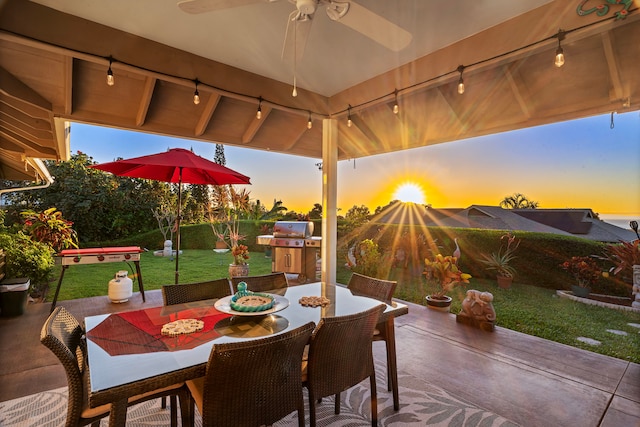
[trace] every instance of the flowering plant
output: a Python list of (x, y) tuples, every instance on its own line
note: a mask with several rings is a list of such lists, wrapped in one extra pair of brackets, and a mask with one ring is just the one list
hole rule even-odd
[(596, 262), (593, 258), (586, 256), (575, 256), (559, 265), (560, 267), (572, 274), (577, 281), (579, 287), (589, 287), (595, 284), (602, 273)]
[(444, 256), (438, 253), (433, 261), (432, 261), (427, 258), (425, 260), (425, 270), (423, 274), (426, 276), (427, 280), (437, 282), (440, 287), (438, 291), (431, 295), (437, 297), (442, 297), (455, 286), (464, 283), (468, 284), (469, 280), (472, 276), (466, 273), (464, 273), (457, 267), (457, 258), (453, 256)]
[(233, 246), (231, 251), (234, 259), (234, 265), (243, 265), (247, 264), (247, 260), (249, 259), (249, 251), (246, 245), (239, 244)]

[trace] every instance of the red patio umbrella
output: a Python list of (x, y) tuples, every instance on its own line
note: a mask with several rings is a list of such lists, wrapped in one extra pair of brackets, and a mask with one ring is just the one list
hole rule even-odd
[(175, 283), (179, 283), (179, 270), (181, 189), (182, 183), (213, 185), (240, 184), (250, 184), (250, 178), (224, 166), (208, 160), (186, 149), (174, 148), (161, 153), (94, 165), (90, 166), (120, 176), (149, 179), (179, 184), (179, 193), (177, 217), (177, 225)]

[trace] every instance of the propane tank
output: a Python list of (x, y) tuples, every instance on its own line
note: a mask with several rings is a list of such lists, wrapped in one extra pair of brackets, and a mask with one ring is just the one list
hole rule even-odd
[(128, 276), (128, 272), (125, 270), (121, 270), (116, 273), (114, 279), (109, 280), (108, 295), (112, 303), (122, 303), (127, 302), (132, 295), (132, 280)]

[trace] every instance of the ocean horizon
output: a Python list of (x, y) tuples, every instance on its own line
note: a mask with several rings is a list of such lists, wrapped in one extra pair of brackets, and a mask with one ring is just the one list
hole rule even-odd
[(622, 214), (599, 214), (599, 218), (603, 221), (617, 226), (623, 228), (627, 230), (631, 230), (630, 221), (634, 220), (640, 223), (640, 214), (636, 215)]

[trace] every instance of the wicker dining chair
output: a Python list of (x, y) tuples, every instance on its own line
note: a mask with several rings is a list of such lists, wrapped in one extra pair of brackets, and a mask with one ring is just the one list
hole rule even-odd
[[(396, 347), (395, 339), (394, 320), (392, 318), (378, 324), (374, 332), (373, 342), (380, 341), (385, 342), (387, 363), (387, 389), (392, 392), (395, 411), (399, 410), (399, 396), (397, 374)], [(392, 281), (375, 278), (363, 275), (357, 273), (353, 273), (347, 287), (354, 295), (358, 295), (370, 297), (391, 305), (394, 292), (397, 285), (397, 281)]]
[(288, 287), (288, 281), (285, 272), (278, 272), (269, 274), (256, 276), (246, 276), (232, 277), (231, 280), (233, 292), (237, 292), (237, 284), (244, 281), (247, 285), (247, 289), (254, 292), (262, 292), (270, 290), (284, 288)]
[[(231, 290), (228, 278), (222, 278), (211, 281), (184, 284), (162, 285), (163, 306), (166, 306), (204, 300), (208, 299), (221, 298), (231, 295)], [(173, 408), (176, 404), (176, 398), (171, 396), (170, 403)], [(166, 400), (164, 397), (161, 402), (161, 407), (166, 409)]]
[(190, 302), (218, 298), (222, 298), (231, 295), (231, 290), (229, 280), (225, 278), (203, 282), (183, 284), (163, 285), (162, 288), (163, 302), (165, 306)]
[(207, 365), (205, 377), (187, 382), (188, 387), (202, 416), (203, 427), (212, 426), (251, 426), (270, 425), (297, 410), (299, 426), (304, 427), (304, 401), (301, 376), (302, 372), (302, 355), (316, 324), (313, 321), (285, 333), (251, 341), (219, 344), (213, 345)]
[(303, 364), (303, 371), (302, 375), (303, 383), (308, 390), (310, 421), (310, 427), (316, 427), (316, 402), (326, 396), (335, 395), (335, 401), (334, 410), (336, 415), (340, 413), (340, 393), (358, 384), (366, 378), (370, 378), (371, 421), (373, 426), (377, 426), (377, 399), (375, 373), (371, 342), (374, 329), (385, 306), (381, 304), (366, 311), (351, 315), (322, 318), (313, 334), (310, 342), (307, 360)]
[[(68, 393), (67, 414), (65, 427), (90, 425), (99, 426), (100, 420), (110, 414), (110, 405), (106, 404), (93, 408), (88, 407), (88, 391), (85, 387), (88, 383), (88, 372), (86, 350), (85, 332), (73, 315), (63, 307), (56, 307), (47, 319), (42, 327), (40, 341), (56, 355), (65, 369), (68, 385)], [(190, 407), (190, 397), (186, 384), (182, 383), (159, 389), (151, 393), (147, 393), (129, 398), (128, 405), (129, 406), (160, 397), (178, 395), (185, 409)], [(171, 426), (177, 425), (177, 409), (172, 405), (171, 410)]]

